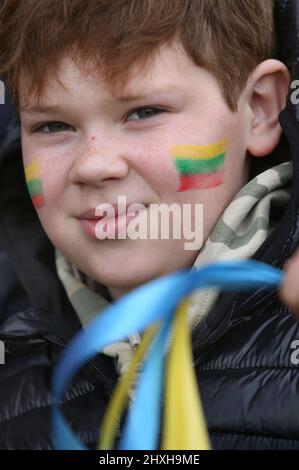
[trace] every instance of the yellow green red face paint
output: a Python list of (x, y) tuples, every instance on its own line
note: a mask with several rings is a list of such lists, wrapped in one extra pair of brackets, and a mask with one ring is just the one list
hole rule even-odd
[(25, 168), (25, 176), (28, 189), (33, 203), (35, 208), (38, 209), (42, 208), (45, 204), (42, 181), (40, 177), (40, 166), (38, 161), (35, 160)]
[(171, 154), (175, 166), (179, 173), (180, 181), (180, 185), (177, 191), (184, 191), (194, 189), (206, 189), (215, 187), (223, 183), (224, 175), (223, 169), (226, 150), (229, 140), (224, 138), (223, 140), (209, 145), (173, 145), (171, 148)]

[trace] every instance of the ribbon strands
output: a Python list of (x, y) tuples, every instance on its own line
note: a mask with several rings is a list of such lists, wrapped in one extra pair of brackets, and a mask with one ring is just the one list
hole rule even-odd
[[(67, 384), (84, 363), (93, 357), (107, 345), (125, 339), (133, 332), (145, 333), (127, 372), (122, 378), (116, 388), (107, 410), (100, 433), (99, 448), (108, 450), (112, 448), (117, 426), (128, 400), (128, 391), (142, 358), (143, 366), (137, 382), (134, 399), (130, 404), (119, 447), (123, 450), (153, 450), (158, 448), (161, 434), (161, 449), (193, 449), (197, 450), (210, 449), (210, 443), (192, 360), (192, 354), (186, 314), (189, 295), (196, 289), (212, 287), (230, 291), (250, 291), (260, 288), (277, 288), (282, 281), (283, 273), (275, 268), (253, 260), (245, 261), (223, 261), (210, 264), (198, 270), (181, 270), (150, 282), (131, 292), (114, 303), (89, 324), (86, 329), (78, 333), (62, 356), (55, 370), (53, 380), (53, 394), (54, 398), (52, 432), (55, 449), (75, 450), (87, 449), (77, 438), (61, 413), (59, 404), (62, 400)], [(168, 352), (168, 341), (171, 336), (170, 348)]]

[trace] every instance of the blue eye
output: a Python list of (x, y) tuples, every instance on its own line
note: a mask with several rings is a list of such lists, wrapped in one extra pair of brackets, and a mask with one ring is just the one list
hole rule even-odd
[[(131, 116), (135, 114), (138, 115), (141, 119), (141, 120), (153, 117), (158, 114), (159, 114), (166, 111), (164, 110), (159, 108), (151, 107), (143, 107), (135, 110), (130, 113), (129, 116)], [(127, 119), (130, 120), (135, 120), (133, 119)]]
[[(60, 132), (68, 129), (64, 129), (72, 127), (67, 124), (60, 122), (48, 122), (37, 128), (32, 132), (38, 132), (48, 134)], [(48, 128), (49, 130), (48, 132), (43, 130), (44, 129), (45, 129)]]

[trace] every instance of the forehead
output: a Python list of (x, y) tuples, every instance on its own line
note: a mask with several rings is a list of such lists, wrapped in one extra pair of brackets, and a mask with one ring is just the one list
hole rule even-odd
[(140, 97), (145, 97), (159, 93), (179, 93), (190, 86), (190, 75), (195, 68), (198, 69), (187, 56), (185, 52), (178, 42), (162, 46), (152, 54), (146, 64), (137, 64), (133, 65), (124, 86), (111, 88), (102, 75), (100, 69), (85, 68), (84, 65), (76, 64), (71, 58), (67, 56), (62, 59), (57, 70), (57, 75), (53, 76), (48, 76), (41, 94), (40, 99), (36, 99), (32, 96), (25, 102), (22, 98), (25, 94), (26, 82), (20, 78), (20, 109), (26, 109), (41, 102), (57, 102), (62, 96), (67, 97), (83, 95), (88, 91), (93, 92), (102, 97), (104, 101), (117, 100), (121, 102), (131, 101)]

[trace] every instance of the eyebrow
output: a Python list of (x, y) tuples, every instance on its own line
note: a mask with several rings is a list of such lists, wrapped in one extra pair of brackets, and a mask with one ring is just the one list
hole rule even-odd
[(62, 111), (63, 110), (60, 106), (50, 105), (24, 105), (26, 106), (22, 106), (18, 109), (22, 112), (31, 113), (57, 113)]
[(108, 98), (108, 101), (112, 101), (114, 100), (122, 102), (135, 101), (139, 99), (149, 98), (150, 97), (156, 95), (171, 93), (177, 93), (182, 91), (182, 88), (176, 85), (171, 84), (167, 86), (162, 87), (164, 88), (149, 89), (143, 89), (143, 91), (138, 93), (128, 93), (121, 95), (115, 95), (110, 98)]
[[(105, 99), (105, 103), (110, 103), (114, 101), (121, 103), (128, 103), (130, 102), (148, 98), (155, 95), (171, 93), (172, 94), (181, 92), (183, 90), (181, 88), (175, 85), (171, 85), (158, 89), (152, 89), (144, 90), (139, 93), (130, 93), (114, 95), (110, 97)], [(20, 107), (20, 112), (33, 113), (58, 113), (64, 110), (62, 107), (55, 105), (25, 105)]]

